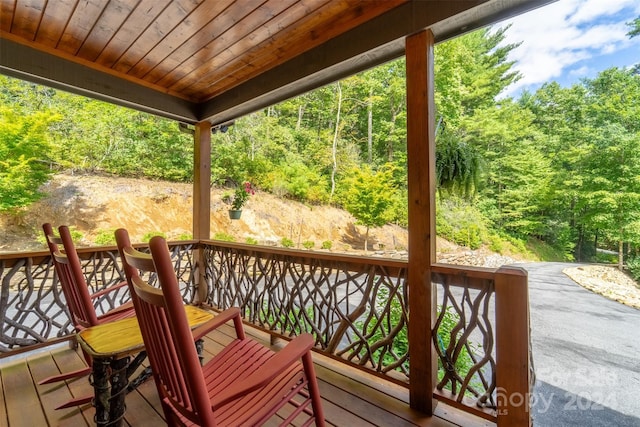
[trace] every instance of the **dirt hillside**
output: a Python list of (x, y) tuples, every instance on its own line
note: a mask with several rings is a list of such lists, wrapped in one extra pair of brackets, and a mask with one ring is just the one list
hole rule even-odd
[[(161, 232), (170, 240), (190, 239), (192, 228), (192, 184), (185, 184), (108, 176), (57, 174), (41, 190), (46, 196), (16, 216), (0, 215), (0, 252), (46, 250), (40, 224), (47, 222), (57, 225), (64, 224), (75, 228), (82, 236), (77, 246), (97, 246), (107, 244), (99, 240), (106, 235), (111, 237), (115, 229), (123, 227), (129, 231), (133, 242), (145, 242), (149, 233)], [(236, 242), (246, 242), (249, 237), (263, 245), (280, 246), (283, 238), (292, 240), (295, 248), (304, 248), (304, 242), (313, 242), (313, 249), (320, 249), (324, 241), (331, 241), (331, 252), (363, 254), (366, 228), (355, 224), (355, 220), (347, 211), (327, 206), (310, 206), (294, 201), (281, 199), (268, 193), (259, 191), (246, 202), (240, 220), (229, 220), (228, 207), (222, 200), (225, 189), (212, 188), (211, 193), (211, 238), (220, 238), (221, 234), (232, 236)], [(519, 260), (483, 249), (473, 251), (438, 238), (437, 243), (437, 258), (439, 262), (496, 268)], [(403, 228), (392, 224), (370, 230), (367, 255), (406, 259), (408, 232)]]
[[(79, 245), (87, 246), (96, 245), (95, 240), (98, 235), (120, 227), (127, 228), (135, 241), (141, 241), (144, 235), (151, 232), (163, 232), (170, 240), (192, 235), (192, 184), (184, 184), (105, 176), (57, 174), (41, 190), (48, 195), (17, 216), (0, 216), (0, 252), (35, 250), (45, 249), (37, 240), (41, 233), (40, 226), (44, 222), (74, 226), (84, 236)], [(360, 251), (364, 249), (364, 227), (355, 225), (355, 219), (345, 211), (327, 206), (310, 206), (292, 201), (280, 199), (268, 193), (258, 192), (250, 198), (243, 210), (241, 219), (232, 221), (228, 216), (228, 205), (221, 201), (224, 190), (213, 188), (211, 194), (211, 236), (222, 233), (233, 236), (237, 242), (245, 242), (247, 238), (254, 238), (261, 244), (278, 245), (285, 236), (301, 247), (304, 241), (314, 242), (314, 248), (319, 249), (324, 241), (331, 241), (334, 251)], [(388, 225), (370, 231), (369, 248), (402, 251), (407, 248), (407, 232), (400, 227)]]

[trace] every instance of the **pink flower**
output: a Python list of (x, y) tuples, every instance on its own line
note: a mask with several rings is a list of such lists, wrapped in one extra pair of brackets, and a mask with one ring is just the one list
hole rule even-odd
[(236, 210), (240, 210), (244, 205), (251, 195), (255, 195), (255, 191), (250, 182), (245, 181), (242, 186), (238, 186), (232, 196), (228, 197), (227, 203), (231, 203), (232, 209)]

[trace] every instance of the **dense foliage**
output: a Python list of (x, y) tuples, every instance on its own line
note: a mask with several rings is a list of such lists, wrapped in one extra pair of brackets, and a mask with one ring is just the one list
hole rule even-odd
[[(514, 45), (504, 45), (504, 31), (483, 29), (436, 46), (436, 66), (438, 217), (438, 232), (473, 248), (485, 243), (498, 250), (504, 241), (521, 243), (533, 238), (550, 243), (569, 259), (587, 260), (593, 258), (598, 247), (633, 254), (640, 244), (640, 76), (637, 69), (612, 68), (566, 89), (553, 82), (515, 99), (498, 97), (518, 77), (506, 57)], [(227, 132), (212, 135), (212, 181), (217, 185), (237, 185), (246, 181), (277, 195), (314, 204), (331, 203), (347, 208), (365, 227), (376, 227), (386, 222), (407, 224), (405, 63), (402, 58), (236, 120)], [(183, 181), (192, 179), (193, 137), (180, 132), (175, 122), (0, 76), (0, 210), (12, 211), (33, 201), (50, 173), (64, 169)], [(630, 37), (638, 34), (638, 20), (630, 24)]]

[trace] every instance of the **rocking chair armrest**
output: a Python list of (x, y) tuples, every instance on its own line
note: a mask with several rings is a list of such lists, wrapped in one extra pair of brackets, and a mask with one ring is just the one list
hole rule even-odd
[(128, 285), (126, 281), (122, 281), (114, 285), (112, 285), (100, 290), (95, 293), (91, 294), (90, 297), (92, 300), (100, 297), (104, 295), (117, 290)]
[(238, 323), (242, 326), (242, 320), (240, 316), (240, 309), (236, 307), (232, 307), (223, 311), (219, 313), (212, 319), (194, 329), (192, 332), (194, 340), (200, 339), (208, 333), (231, 320), (234, 320), (234, 324)]
[(256, 371), (244, 379), (227, 388), (221, 393), (213, 397), (212, 402), (212, 409), (215, 409), (233, 400), (249, 393), (265, 385), (288, 368), (295, 362), (301, 359), (314, 346), (314, 339), (312, 335), (308, 334), (302, 334), (294, 339), (267, 361)]
[[(112, 318), (119, 319), (123, 317), (123, 313), (134, 313), (133, 301), (129, 301), (125, 303), (108, 311), (108, 312), (102, 315), (98, 316), (100, 322), (108, 321)], [(130, 315), (133, 316), (133, 314)]]

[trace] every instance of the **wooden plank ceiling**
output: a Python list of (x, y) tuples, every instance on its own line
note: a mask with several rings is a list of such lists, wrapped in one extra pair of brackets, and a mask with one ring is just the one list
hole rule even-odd
[(0, 0), (0, 69), (3, 73), (96, 97), (191, 123), (204, 120), (220, 123), (277, 101), (403, 54), (402, 37), (418, 30), (432, 26), (446, 37), (547, 2), (543, 0), (474, 0), (452, 1), (367, 0)]

